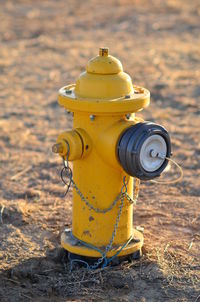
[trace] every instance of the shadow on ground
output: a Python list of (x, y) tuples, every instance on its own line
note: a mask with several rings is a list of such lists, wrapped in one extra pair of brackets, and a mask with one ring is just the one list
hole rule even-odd
[(89, 270), (76, 266), (71, 272), (67, 254), (61, 249), (54, 249), (48, 251), (46, 256), (33, 258), (2, 272), (0, 276), (1, 284), (0, 298), (2, 302), (11, 301), (9, 302), (28, 301), (66, 301), (70, 300), (93, 301), (103, 301), (107, 300), (112, 301), (169, 301), (171, 298), (174, 301), (193, 301), (199, 294), (192, 285), (191, 280), (187, 279), (185, 282), (190, 290), (183, 292), (180, 286), (173, 286), (173, 282), (183, 282), (182, 273), (179, 278), (174, 276), (175, 280), (169, 278), (164, 274), (163, 269), (156, 262), (149, 260), (146, 254), (140, 260), (131, 262), (125, 261), (119, 266), (102, 268), (95, 270)]

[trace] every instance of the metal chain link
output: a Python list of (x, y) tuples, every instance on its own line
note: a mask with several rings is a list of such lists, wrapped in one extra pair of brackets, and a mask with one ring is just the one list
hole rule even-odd
[[(122, 193), (121, 191), (108, 208), (102, 209), (94, 207), (84, 196), (82, 192), (80, 190), (75, 182), (74, 182), (72, 174), (72, 171), (69, 165), (68, 160), (64, 160), (64, 166), (62, 170), (61, 171), (61, 179), (63, 183), (67, 186), (66, 192), (65, 192), (64, 196), (66, 196), (71, 186), (75, 189), (77, 193), (80, 197), (83, 202), (91, 209), (95, 211), (97, 213), (106, 213), (112, 210), (113, 208), (121, 198), (122, 197)], [(136, 179), (134, 194), (133, 198), (132, 198), (127, 194), (127, 190), (125, 193), (123, 193), (126, 197), (128, 201), (132, 204), (136, 204), (137, 198), (138, 198), (139, 186), (140, 182), (139, 179)], [(70, 181), (66, 182), (64, 176), (68, 178), (69, 180)], [(65, 176), (64, 174), (65, 172)]]
[[(97, 262), (93, 265), (92, 264), (91, 269), (96, 269), (106, 258), (107, 253), (109, 252), (112, 247), (113, 242), (116, 235), (116, 234), (118, 227), (119, 221), (121, 216), (123, 205), (125, 197), (125, 193), (127, 193), (127, 186), (126, 177), (124, 177), (123, 180), (123, 185), (121, 191), (121, 202), (118, 211), (114, 227), (111, 237), (111, 238), (108, 244), (105, 249), (104, 253), (103, 253), (101, 258), (99, 258)], [(122, 191), (125, 190), (124, 192)]]
[[(139, 188), (139, 179), (136, 179), (137, 186), (136, 184), (135, 188), (136, 188), (134, 192), (134, 199), (131, 198), (127, 193), (127, 187), (128, 181), (126, 181), (126, 177), (123, 178), (123, 184), (121, 190), (121, 191), (108, 208), (102, 209), (94, 207), (84, 196), (76, 184), (73, 179), (72, 170), (69, 165), (68, 158), (68, 153), (65, 161), (63, 158), (64, 165), (63, 169), (61, 171), (61, 178), (63, 182), (67, 187), (64, 197), (67, 193), (72, 185), (81, 199), (89, 208), (93, 210), (97, 213), (104, 213), (104, 214), (112, 210), (115, 205), (116, 205), (118, 201), (121, 201), (119, 207), (114, 227), (110, 240), (103, 253), (99, 248), (99, 252), (103, 255), (99, 258), (95, 264), (90, 266), (88, 265), (90, 269), (94, 269), (98, 267), (103, 261), (107, 259), (106, 256), (112, 247), (113, 242), (116, 235), (117, 230), (123, 207), (125, 196), (131, 204), (133, 203), (135, 204), (138, 196)], [(93, 246), (82, 241), (80, 241), (83, 245), (88, 246), (96, 250), (97, 250), (97, 247)], [(64, 173), (65, 173), (65, 175), (69, 180), (67, 183), (64, 178)]]

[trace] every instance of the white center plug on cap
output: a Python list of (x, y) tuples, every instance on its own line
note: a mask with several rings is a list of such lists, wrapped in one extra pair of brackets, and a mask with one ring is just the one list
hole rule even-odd
[(162, 165), (166, 157), (167, 151), (167, 145), (165, 139), (160, 135), (154, 134), (156, 135), (152, 135), (145, 140), (140, 151), (140, 161), (142, 166), (146, 171), (151, 172), (158, 170)]

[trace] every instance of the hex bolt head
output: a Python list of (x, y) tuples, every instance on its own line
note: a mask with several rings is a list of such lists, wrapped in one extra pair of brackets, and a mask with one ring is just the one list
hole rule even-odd
[(90, 120), (93, 121), (94, 121), (95, 117), (95, 115), (90, 115)]
[(151, 150), (150, 151), (150, 155), (152, 158), (156, 158), (158, 155), (157, 151), (153, 149)]
[(99, 50), (99, 56), (108, 56), (109, 52), (109, 48), (105, 47), (101, 47)]
[(54, 144), (52, 147), (52, 152), (55, 153), (62, 153), (63, 151), (63, 147), (61, 143), (56, 143), (58, 144)]
[(66, 88), (65, 93), (67, 94), (71, 94), (72, 92), (72, 90), (67, 90)]

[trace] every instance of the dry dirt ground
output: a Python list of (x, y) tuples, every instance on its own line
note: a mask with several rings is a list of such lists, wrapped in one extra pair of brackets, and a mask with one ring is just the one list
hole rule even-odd
[[(153, 301), (200, 301), (199, 243), (200, 239), (199, 193), (200, 153), (199, 133), (200, 129), (199, 113), (200, 91), (200, 2), (194, 0), (160, 1), (154, 0), (116, 1), (112, 0), (102, 1), (38, 1), (6, 1), (0, 0), (0, 7), (0, 177), (0, 301)], [(57, 90), (62, 86), (74, 82), (90, 58), (98, 53), (99, 46), (108, 46), (111, 53), (122, 61), (125, 71), (131, 75), (134, 83), (148, 88), (151, 92), (151, 106), (139, 114), (146, 119), (155, 121), (165, 126), (171, 134), (174, 158), (180, 163), (184, 171), (184, 178), (180, 183), (171, 185), (160, 185), (147, 182), (142, 183), (138, 203), (135, 208), (134, 223), (143, 227), (145, 239), (144, 256), (138, 261), (130, 263), (126, 262), (117, 267), (88, 272), (85, 268), (69, 271), (69, 265), (64, 257), (59, 256), (59, 241), (61, 230), (71, 224), (71, 194), (63, 199), (64, 188), (59, 175), (62, 164), (61, 159), (51, 153), (51, 147), (59, 133), (72, 126), (72, 116), (59, 107), (57, 100)], [(176, 171), (172, 166), (170, 172), (165, 174), (165, 179), (176, 175)]]

